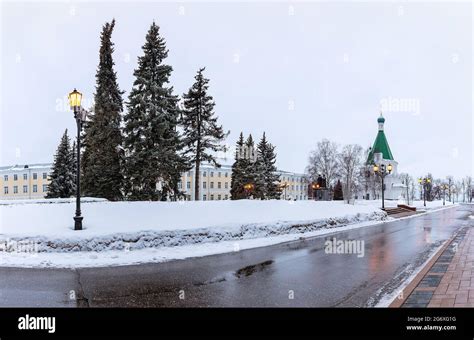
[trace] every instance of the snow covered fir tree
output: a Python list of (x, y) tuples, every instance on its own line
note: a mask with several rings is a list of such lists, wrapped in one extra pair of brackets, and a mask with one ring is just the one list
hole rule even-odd
[(275, 164), (276, 160), (275, 147), (268, 142), (264, 133), (256, 149), (251, 133), (245, 141), (242, 132), (237, 142), (236, 147), (235, 159), (232, 166), (231, 189), (231, 200), (252, 198), (263, 199), (279, 199), (281, 194), (279, 183), (279, 176)]
[(257, 159), (255, 165), (256, 176), (255, 183), (255, 197), (261, 199), (279, 199), (281, 194), (279, 175), (277, 173), (275, 147), (267, 141), (265, 131), (257, 147)]
[(50, 177), (50, 181), (46, 198), (68, 198), (74, 195), (76, 190), (75, 177), (75, 171), (76, 167), (75, 165), (74, 148), (71, 148), (70, 139), (66, 129), (62, 137), (54, 158), (54, 160)]
[(124, 117), (124, 141), (125, 159), (123, 172), (125, 179), (124, 189), (128, 200), (160, 200), (175, 199), (179, 195), (178, 184), (181, 173), (189, 168), (189, 162), (183, 153), (184, 146), (178, 131), (178, 122), (180, 111), (178, 107), (178, 97), (173, 94), (173, 87), (168, 85), (172, 67), (164, 63), (168, 53), (165, 41), (159, 34), (159, 27), (153, 22), (146, 36), (146, 41), (142, 48), (144, 54), (138, 58), (138, 67), (134, 72), (135, 80), (127, 104), (128, 111)]
[(180, 122), (184, 131), (183, 136), (183, 141), (185, 148), (185, 154), (194, 166), (196, 177), (194, 182), (195, 186), (195, 200), (199, 200), (200, 194), (200, 167), (202, 162), (206, 162), (220, 168), (220, 165), (216, 159), (215, 154), (220, 151), (225, 152), (226, 148), (222, 143), (229, 132), (225, 133), (222, 126), (217, 124), (217, 117), (214, 113), (214, 104), (213, 97), (208, 94), (209, 80), (202, 75), (205, 68), (200, 68), (195, 77), (195, 82), (186, 94), (183, 95), (183, 108)]
[(101, 43), (99, 59), (99, 64), (96, 75), (96, 83), (95, 104), (93, 110), (85, 126), (84, 143), (84, 150), (82, 156), (82, 187), (84, 195), (105, 198), (111, 200), (120, 200), (122, 196), (121, 188), (123, 183), (121, 168), (121, 151), (122, 138), (120, 125), (121, 121), (121, 113), (123, 109), (122, 92), (118, 87), (117, 76), (114, 70), (114, 62), (112, 56), (114, 49), (111, 37), (115, 24), (115, 19), (104, 25), (101, 35)]

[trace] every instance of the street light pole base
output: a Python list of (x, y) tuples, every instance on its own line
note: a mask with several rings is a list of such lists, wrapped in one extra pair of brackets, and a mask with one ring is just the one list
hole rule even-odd
[(74, 230), (82, 230), (82, 223), (83, 217), (81, 216), (76, 216), (73, 218), (75, 222)]

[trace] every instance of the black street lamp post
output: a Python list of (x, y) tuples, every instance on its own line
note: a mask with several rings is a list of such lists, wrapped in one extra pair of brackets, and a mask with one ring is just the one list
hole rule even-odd
[(445, 206), (445, 197), (447, 186), (448, 185), (444, 184), (442, 185), (443, 195), (443, 206)]
[(75, 89), (69, 94), (69, 98), (70, 106), (74, 113), (74, 117), (76, 121), (77, 127), (77, 147), (76, 149), (77, 153), (76, 158), (77, 158), (76, 181), (76, 210), (74, 218), (73, 218), (75, 222), (74, 226), (74, 230), (82, 230), (82, 223), (83, 217), (81, 216), (80, 199), (81, 195), (80, 184), (80, 158), (81, 142), (80, 135), (82, 128), (83, 123), (85, 120), (88, 112), (81, 107), (82, 94)]
[(379, 165), (375, 163), (373, 167), (374, 174), (378, 175), (381, 179), (382, 189), (382, 209), (385, 209), (384, 202), (384, 193), (385, 189), (384, 178), (392, 172), (393, 168), (391, 164), (386, 165), (382, 163), (382, 164)]
[(430, 182), (431, 184), (431, 179), (426, 177), (424, 178), (419, 178), (418, 181), (421, 186), (422, 184), (423, 192), (424, 207), (426, 207), (426, 187)]

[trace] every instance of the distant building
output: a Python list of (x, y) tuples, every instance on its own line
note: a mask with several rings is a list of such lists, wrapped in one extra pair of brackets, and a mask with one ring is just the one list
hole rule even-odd
[[(387, 139), (384, 132), (384, 127), (385, 119), (380, 113), (380, 116), (377, 120), (378, 124), (378, 132), (372, 148), (370, 150), (366, 163), (370, 167), (374, 164), (374, 156), (381, 155), (381, 160), (375, 160), (379, 164), (385, 164), (385, 166), (392, 165), (392, 170), (391, 174), (386, 176), (384, 180), (385, 187), (385, 191), (384, 193), (385, 199), (392, 200), (397, 200), (403, 196), (402, 194), (406, 188), (406, 187), (398, 177), (398, 162), (394, 158), (389, 146)], [(374, 199), (374, 197), (370, 197), (370, 192), (368, 199)], [(377, 180), (381, 180), (378, 177)]]
[(278, 170), (277, 173), (279, 173), (282, 190), (281, 195), (281, 199), (294, 200), (308, 200), (308, 182), (306, 179), (305, 175), (297, 173), (290, 172)]
[[(210, 164), (201, 164), (200, 169), (200, 191), (199, 198), (204, 201), (209, 200), (225, 200), (230, 199), (230, 190), (232, 169), (230, 165), (222, 165), (219, 169)], [(195, 170), (194, 168), (182, 174), (181, 180), (178, 184), (179, 189), (184, 192), (186, 200), (195, 200)]]
[(50, 182), (49, 176), (52, 164), (31, 164), (29, 165), (19, 165), (0, 167), (0, 199), (35, 199), (44, 198), (48, 190), (48, 186)]
[[(201, 201), (212, 200), (225, 200), (230, 199), (231, 178), (232, 170), (232, 166), (228, 164), (222, 164), (219, 169), (210, 164), (201, 164), (200, 171), (200, 192), (199, 197)], [(308, 198), (307, 187), (307, 183), (303, 174), (299, 174), (280, 170), (276, 172), (280, 175), (280, 181), (282, 185), (281, 199), (294, 200), (305, 200)], [(195, 200), (195, 170), (194, 168), (189, 171), (182, 174), (180, 183), (178, 183), (178, 188), (184, 192), (186, 200)]]

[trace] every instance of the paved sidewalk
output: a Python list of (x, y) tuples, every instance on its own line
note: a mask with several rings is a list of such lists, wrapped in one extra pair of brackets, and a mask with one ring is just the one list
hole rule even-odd
[(463, 227), (445, 248), (436, 260), (428, 265), (429, 269), (423, 276), (409, 296), (400, 307), (474, 307), (474, 228), (470, 227)]

